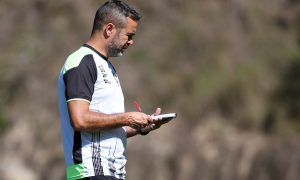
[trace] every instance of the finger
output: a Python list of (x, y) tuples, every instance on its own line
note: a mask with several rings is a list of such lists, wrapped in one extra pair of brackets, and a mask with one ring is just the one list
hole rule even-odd
[(161, 123), (157, 124), (155, 124), (154, 127), (154, 129), (157, 129), (161, 127)]
[(159, 125), (163, 124), (163, 120), (158, 119), (158, 121), (157, 119), (154, 123), (158, 125)]
[(156, 108), (156, 109), (153, 115), (159, 115), (161, 112), (161, 108)]
[(150, 115), (147, 115), (147, 122), (148, 124), (152, 124), (153, 122), (153, 120)]
[(157, 125), (158, 127), (159, 128), (163, 123), (161, 120)]
[(169, 122), (174, 118), (170, 118), (166, 119), (163, 123), (164, 124)]

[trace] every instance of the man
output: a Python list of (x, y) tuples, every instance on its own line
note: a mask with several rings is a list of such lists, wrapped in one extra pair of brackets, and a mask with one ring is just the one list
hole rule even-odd
[[(161, 125), (151, 119), (151, 116), (140, 112), (124, 112), (124, 99), (122, 91), (116, 71), (108, 58), (121, 56), (128, 47), (133, 44), (133, 36), (135, 35), (140, 18), (140, 14), (123, 2), (118, 0), (112, 0), (106, 2), (97, 10), (94, 21), (92, 34), (89, 40), (75, 52), (68, 57), (59, 75), (58, 84), (59, 104), (64, 152), (65, 159), (67, 167), (67, 178), (70, 179), (112, 180), (119, 179), (125, 179), (125, 169), (126, 159), (124, 155), (127, 137), (131, 137), (138, 134), (146, 135), (149, 131), (156, 129)], [(155, 115), (160, 114), (160, 108), (156, 108)]]

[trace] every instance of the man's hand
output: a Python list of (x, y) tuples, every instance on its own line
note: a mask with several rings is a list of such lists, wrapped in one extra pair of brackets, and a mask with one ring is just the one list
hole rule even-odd
[[(161, 114), (161, 109), (159, 108), (157, 108), (154, 113), (150, 116), (148, 115), (145, 116), (150, 117), (151, 120), (148, 119), (148, 125), (147, 123), (146, 127), (144, 122), (142, 126), (141, 123), (140, 123), (133, 121), (130, 127), (125, 127), (127, 135), (128, 138), (134, 136), (138, 134), (145, 135), (149, 133), (151, 131), (160, 128), (161, 125), (169, 122), (172, 118), (161, 120), (163, 119), (153, 120), (152, 121), (152, 116), (156, 116)], [(129, 112), (132, 116), (137, 117), (140, 115), (144, 116), (146, 114), (142, 113), (134, 112)], [(139, 120), (141, 119), (139, 118), (138, 118)], [(142, 127), (143, 125), (144, 127)]]
[[(152, 129), (151, 130), (157, 129), (163, 124), (165, 124), (160, 120), (162, 119), (159, 119), (155, 121), (154, 120), (153, 124), (151, 124)], [(157, 108), (156, 111), (150, 116), (156, 116), (161, 114), (161, 108)]]
[(150, 115), (147, 115), (141, 112), (129, 112), (127, 113), (128, 117), (127, 119), (128, 123), (128, 127), (129, 126), (135, 129), (141, 129), (147, 126), (148, 125), (153, 123), (153, 120), (152, 120)]
[[(170, 119), (163, 120), (159, 119), (157, 120), (153, 120), (153, 122), (147, 126), (143, 128), (140, 130), (141, 134), (146, 134), (153, 130), (160, 128), (161, 125), (169, 122), (172, 118), (168, 118)], [(156, 116), (161, 114), (161, 108), (157, 108), (153, 114), (150, 116)]]

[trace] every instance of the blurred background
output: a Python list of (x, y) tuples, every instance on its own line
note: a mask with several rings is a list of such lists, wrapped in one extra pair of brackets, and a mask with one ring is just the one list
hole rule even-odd
[[(138, 0), (127, 0), (143, 14), (134, 45), (120, 59), (111, 59), (118, 71), (125, 97), (127, 111), (135, 111), (133, 100), (138, 101), (144, 112), (152, 113), (157, 106), (162, 107), (163, 113), (178, 112), (178, 117), (168, 124), (144, 137), (138, 136), (128, 139), (127, 179), (134, 180), (300, 180), (300, 2), (296, 0), (157, 0), (146, 1)], [(79, 48), (89, 38), (95, 11), (105, 1), (97, 0), (50, 0), (0, 0), (0, 7), (0, 160), (0, 179), (5, 180), (65, 180), (65, 167), (63, 157), (57, 101), (57, 75), (68, 55)]]

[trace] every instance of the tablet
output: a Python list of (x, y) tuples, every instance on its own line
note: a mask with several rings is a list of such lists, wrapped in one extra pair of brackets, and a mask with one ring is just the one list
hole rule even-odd
[(150, 117), (154, 120), (163, 120), (175, 118), (177, 117), (177, 113), (169, 113), (165, 114), (162, 114), (154, 116), (152, 116)]

